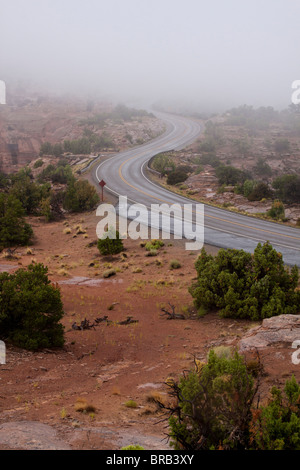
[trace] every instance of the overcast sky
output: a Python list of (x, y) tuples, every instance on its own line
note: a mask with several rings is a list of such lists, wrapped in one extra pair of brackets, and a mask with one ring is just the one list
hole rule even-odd
[(300, 77), (300, 0), (65, 0), (0, 0), (0, 79), (29, 80), (46, 85), (50, 90), (65, 91), (81, 91), (85, 96), (94, 93), (105, 96), (113, 95), (122, 100), (137, 98), (152, 101), (164, 99), (196, 104), (200, 109), (208, 106), (224, 108), (243, 104), (285, 107), (291, 103), (291, 83)]

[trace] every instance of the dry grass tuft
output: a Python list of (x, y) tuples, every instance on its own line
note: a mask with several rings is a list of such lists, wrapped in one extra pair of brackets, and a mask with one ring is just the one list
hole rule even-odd
[(173, 269), (177, 269), (181, 268), (181, 264), (178, 260), (174, 259), (172, 260), (171, 260), (170, 264), (170, 268)]
[(142, 269), (138, 267), (137, 268), (133, 268), (132, 273), (142, 273)]
[(63, 276), (68, 276), (69, 274), (69, 273), (66, 269), (62, 268), (61, 270), (60, 268), (57, 272), (58, 275)]
[(89, 413), (95, 413), (96, 411), (96, 407), (93, 405), (88, 403), (86, 399), (82, 398), (78, 398), (76, 401), (75, 406), (75, 410), (76, 412)]
[(76, 231), (77, 236), (78, 235), (82, 234), (86, 234), (86, 230), (81, 227), (83, 226), (79, 225), (75, 227)]
[(116, 275), (116, 270), (112, 269), (110, 269), (105, 271), (104, 270), (103, 277), (104, 279), (109, 278), (115, 275)]
[(155, 403), (153, 404), (159, 403), (166, 404), (165, 401), (165, 397), (159, 392), (155, 390), (153, 391), (151, 391), (146, 397), (146, 401), (149, 403)]
[(127, 408), (136, 408), (138, 407), (137, 403), (133, 400), (130, 400), (128, 401), (124, 404)]

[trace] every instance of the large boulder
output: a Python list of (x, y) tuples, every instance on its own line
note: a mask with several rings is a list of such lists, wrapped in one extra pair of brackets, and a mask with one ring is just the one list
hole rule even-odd
[(287, 347), (291, 348), (293, 342), (300, 339), (300, 315), (279, 315), (279, 316), (268, 318), (263, 320), (262, 325), (251, 329), (249, 331), (242, 339), (239, 343), (239, 349), (241, 353), (253, 350), (257, 350), (266, 349), (272, 347)]

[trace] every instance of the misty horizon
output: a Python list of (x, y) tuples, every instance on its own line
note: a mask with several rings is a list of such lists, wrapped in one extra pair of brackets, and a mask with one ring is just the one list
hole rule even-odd
[(291, 105), (292, 82), (300, 78), (299, 55), (300, 34), (298, 24), (300, 5), (294, 2), (289, 5), (281, 0), (265, 0), (262, 5), (258, 0), (239, 2), (235, 0), (206, 2), (193, 0), (182, 1), (154, 0), (150, 2), (134, 0), (105, 2), (101, 0), (64, 0), (60, 2), (56, 0), (12, 0), (8, 3), (0, 0), (1, 13), (0, 28), (0, 79), (14, 84), (27, 83), (30, 87), (60, 94), (75, 94), (85, 97), (109, 98), (118, 101), (149, 105), (158, 102), (173, 103), (199, 111), (221, 111), (245, 104), (255, 106), (271, 106), (281, 109)]

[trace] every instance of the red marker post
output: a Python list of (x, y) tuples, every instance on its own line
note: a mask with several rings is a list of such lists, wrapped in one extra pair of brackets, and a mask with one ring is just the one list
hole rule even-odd
[(104, 199), (103, 191), (106, 184), (107, 183), (103, 180), (102, 179), (99, 183), (99, 184), (102, 189), (102, 203)]

